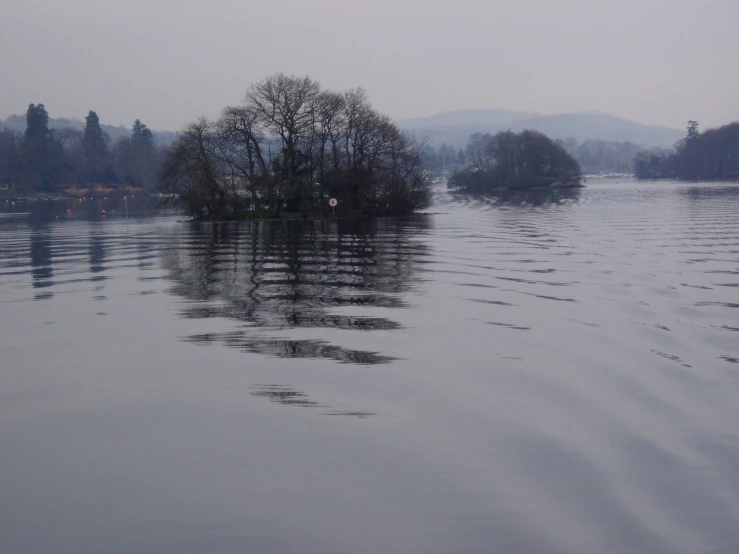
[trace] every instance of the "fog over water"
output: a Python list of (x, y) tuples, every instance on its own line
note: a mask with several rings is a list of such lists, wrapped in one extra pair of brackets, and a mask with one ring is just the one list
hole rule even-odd
[(621, 553), (735, 553), (739, 544), (739, 189), (732, 185), (594, 181), (583, 191), (484, 198), (457, 197), (438, 184), (432, 214), (402, 219), (195, 224), (148, 212), (142, 199), (129, 200), (129, 219), (115, 202), (0, 204), (0, 445), (0, 534), (3, 553), (161, 552), (370, 553), (384, 552)]

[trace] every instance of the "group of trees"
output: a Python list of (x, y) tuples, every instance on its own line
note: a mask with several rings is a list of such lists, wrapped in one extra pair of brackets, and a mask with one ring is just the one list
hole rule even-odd
[(84, 185), (122, 181), (135, 186), (154, 187), (161, 154), (159, 149), (155, 147), (151, 131), (137, 119), (129, 137), (121, 137), (113, 145), (101, 128), (99, 118), (95, 111), (90, 111), (85, 119), (84, 129), (80, 130), (72, 127), (50, 128), (48, 113), (43, 104), (30, 104), (26, 114), (26, 126), (24, 132), (11, 129), (0, 129), (0, 183), (12, 185), (17, 191), (28, 192), (50, 191), (59, 186)]
[[(645, 147), (629, 142), (620, 142), (590, 139), (580, 143), (574, 138), (556, 139), (556, 143), (562, 147), (579, 163), (584, 174), (635, 173), (635, 161), (638, 155), (645, 152)], [(458, 170), (467, 164), (467, 160), (464, 150), (457, 150), (453, 147), (443, 143), (438, 149), (428, 146), (422, 151), (422, 158), (425, 168), (436, 174), (444, 174), (445, 172)], [(663, 155), (666, 151), (659, 149), (652, 149), (647, 152), (651, 154)]]
[(444, 143), (437, 149), (430, 145), (426, 146), (421, 153), (422, 160), (425, 168), (432, 172), (440, 174), (451, 169), (456, 169), (465, 165), (466, 161), (464, 150), (460, 149), (456, 150), (453, 146)]
[(637, 156), (635, 163), (635, 173), (638, 178), (645, 179), (668, 178), (687, 180), (739, 180), (739, 121), (721, 127), (700, 132), (697, 121), (689, 121), (686, 137), (677, 144), (673, 153), (660, 155), (656, 153), (643, 153)]
[(526, 130), (520, 133), (509, 131), (500, 132), (494, 135), (476, 133), (471, 136), (466, 150), (467, 168), (454, 173), (448, 182), (451, 187), (467, 192), (480, 193), (501, 189), (537, 188), (553, 186), (576, 186), (580, 184), (582, 177), (580, 165), (562, 146), (537, 131)]
[[(590, 175), (599, 175), (611, 173), (624, 173), (632, 174), (635, 170), (635, 158), (646, 151), (644, 146), (640, 146), (631, 142), (619, 142), (594, 139), (589, 139), (579, 144), (573, 137), (565, 140), (557, 139), (558, 144), (562, 146), (579, 162), (584, 173)], [(651, 149), (651, 153), (662, 153), (661, 149)]]
[[(631, 142), (620, 142), (595, 139), (589, 139), (580, 143), (572, 137), (565, 139), (556, 138), (556, 143), (563, 147), (580, 165), (583, 173), (590, 175), (600, 175), (614, 173), (634, 174), (635, 170), (635, 161), (638, 155), (653, 154), (660, 156), (667, 154), (666, 150), (655, 148), (647, 149), (647, 147), (638, 145)], [(425, 168), (434, 173), (440, 175), (463, 168), (467, 163), (466, 156), (464, 150), (457, 150), (452, 146), (443, 144), (437, 149), (429, 145), (422, 151), (422, 158)]]
[(327, 210), (329, 196), (338, 199), (341, 213), (408, 213), (429, 203), (429, 184), (421, 164), (422, 144), (401, 132), (388, 117), (373, 109), (363, 90), (356, 89), (341, 93), (323, 89), (310, 77), (295, 77), (276, 74), (250, 87), (242, 104), (224, 108), (219, 120), (200, 119), (187, 125), (166, 155), (160, 177), (160, 190), (178, 196), (195, 219), (259, 216), (284, 212), (307, 214)]
[(137, 118), (133, 123), (130, 136), (126, 137), (121, 137), (116, 141), (113, 151), (114, 166), (116, 173), (122, 180), (135, 186), (151, 189), (155, 188), (158, 175), (164, 155), (165, 149), (155, 147), (153, 135), (150, 129)]

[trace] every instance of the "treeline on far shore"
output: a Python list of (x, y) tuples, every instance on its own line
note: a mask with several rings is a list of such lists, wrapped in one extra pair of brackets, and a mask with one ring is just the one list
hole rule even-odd
[[(640, 145), (630, 142), (621, 142), (596, 139), (588, 139), (582, 142), (570, 137), (565, 139), (558, 138), (554, 141), (561, 146), (580, 164), (583, 174), (588, 175), (619, 174), (633, 174), (635, 170), (635, 160), (639, 154), (644, 153), (654, 154), (661, 156), (670, 153), (665, 149)], [(422, 153), (424, 164), (428, 170), (441, 175), (467, 166), (467, 158), (464, 149), (458, 149), (447, 144), (443, 144), (437, 148), (428, 144)]]
[(646, 152), (638, 155), (635, 161), (635, 175), (641, 179), (654, 179), (663, 178), (683, 180), (739, 180), (739, 121), (700, 133), (697, 121), (689, 121), (686, 137), (676, 144), (674, 152), (661, 155)]
[(152, 131), (138, 119), (133, 123), (129, 136), (120, 136), (114, 143), (102, 129), (97, 112), (89, 111), (82, 130), (72, 127), (50, 128), (48, 112), (43, 104), (30, 104), (26, 114), (26, 127), (24, 133), (14, 129), (0, 129), (0, 185), (16, 194), (58, 193), (71, 187), (87, 187), (99, 184), (109, 185), (115, 183), (151, 190), (155, 188), (158, 171), (163, 155), (163, 149), (155, 145)]

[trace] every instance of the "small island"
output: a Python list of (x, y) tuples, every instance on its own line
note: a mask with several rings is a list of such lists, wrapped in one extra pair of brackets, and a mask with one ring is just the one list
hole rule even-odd
[(159, 178), (160, 192), (179, 201), (195, 220), (296, 217), (404, 215), (428, 206), (430, 201), (430, 182), (422, 166), (421, 154), (423, 143), (401, 132), (389, 117), (373, 109), (364, 91), (356, 89), (341, 93), (323, 89), (311, 78), (277, 74), (249, 87), (242, 105), (224, 107), (218, 121), (201, 118), (188, 124), (165, 155)]
[(465, 153), (469, 164), (467, 168), (455, 172), (449, 179), (449, 187), (461, 192), (481, 194), (507, 190), (581, 187), (582, 175), (580, 165), (563, 147), (540, 132), (528, 130), (517, 133), (508, 130), (493, 135), (476, 133), (471, 136)]

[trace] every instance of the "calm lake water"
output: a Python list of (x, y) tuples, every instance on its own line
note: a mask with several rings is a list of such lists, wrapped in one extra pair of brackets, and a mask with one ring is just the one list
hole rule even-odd
[(273, 222), (199, 225), (149, 211), (142, 199), (129, 199), (126, 219), (123, 205), (102, 201), (0, 205), (0, 551), (4, 553), (302, 553), (319, 554), (452, 553), (583, 554), (638, 553), (733, 554), (739, 551), (739, 186), (593, 181), (585, 190), (548, 196), (514, 195), (500, 199), (463, 198), (438, 189), (431, 215), (375, 221)]

